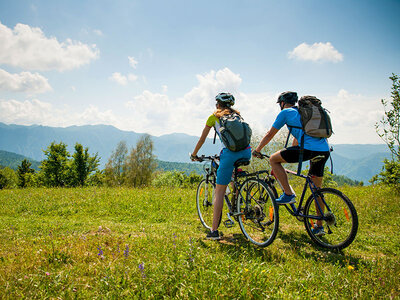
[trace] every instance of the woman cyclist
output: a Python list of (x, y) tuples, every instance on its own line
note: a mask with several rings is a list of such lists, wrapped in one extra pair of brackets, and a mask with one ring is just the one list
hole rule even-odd
[[(219, 240), (221, 237), (218, 228), (220, 221), (220, 217), (222, 212), (224, 195), (228, 184), (229, 184), (234, 168), (234, 163), (239, 159), (245, 158), (250, 160), (251, 156), (251, 148), (250, 145), (243, 150), (237, 152), (233, 152), (225, 147), (224, 146), (220, 154), (220, 163), (217, 172), (213, 217), (212, 229), (207, 235), (207, 239)], [(193, 161), (198, 160), (197, 154), (204, 143), (212, 127), (214, 127), (218, 135), (220, 136), (220, 125), (219, 120), (222, 116), (230, 114), (234, 112), (238, 114), (240, 113), (231, 107), (235, 104), (235, 97), (229, 93), (220, 93), (215, 97), (216, 101), (216, 109), (212, 115), (208, 119), (197, 144), (196, 145), (194, 150), (191, 155), (191, 160)]]

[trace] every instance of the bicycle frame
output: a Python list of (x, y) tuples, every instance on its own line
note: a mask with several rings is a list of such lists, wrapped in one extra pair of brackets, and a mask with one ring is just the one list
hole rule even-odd
[[(232, 223), (231, 217), (234, 217), (242, 215), (242, 213), (238, 213), (234, 211), (234, 205), (239, 197), (246, 198), (242, 195), (238, 194), (241, 187), (240, 178), (248, 179), (246, 178), (254, 177), (258, 179), (260, 175), (266, 173), (269, 175), (269, 172), (266, 170), (259, 171), (251, 173), (244, 172), (238, 172), (238, 168), (235, 168), (233, 174), (233, 179), (230, 184), (233, 184), (233, 188), (231, 191), (232, 195), (232, 199), (230, 199), (225, 195), (224, 200), (227, 206), (229, 211), (228, 218)], [(205, 177), (206, 181), (215, 184), (216, 176), (216, 169), (217, 168), (213, 169), (212, 163), (218, 164), (219, 156), (203, 156), (200, 158), (204, 161), (205, 160), (210, 161), (210, 169), (205, 170)]]
[[(304, 217), (313, 219), (318, 220), (324, 220), (324, 214), (320, 204), (318, 198), (322, 200), (322, 202), (329, 212), (331, 211), (323, 196), (318, 194), (318, 189), (311, 179), (315, 176), (310, 175), (296, 174), (298, 173), (287, 169), (284, 169), (286, 173), (305, 179), (305, 182), (298, 206), (296, 207), (294, 203), (290, 204), (290, 208), (287, 204), (285, 207), (292, 216), (304, 218)], [(320, 216), (316, 216), (306, 215), (302, 212), (302, 205), (308, 188), (309, 188), (315, 201), (317, 207), (320, 214)], [(270, 172), (275, 178), (283, 190), (283, 189), (279, 181), (276, 177), (273, 171)]]

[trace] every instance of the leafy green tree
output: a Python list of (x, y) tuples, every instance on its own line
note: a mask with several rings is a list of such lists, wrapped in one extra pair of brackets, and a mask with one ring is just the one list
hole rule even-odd
[(125, 167), (126, 173), (127, 185), (134, 186), (134, 187), (141, 186), (149, 185), (151, 182), (153, 173), (157, 166), (155, 158), (153, 154), (153, 150), (154, 146), (150, 136), (146, 134), (147, 135), (143, 135), (137, 143), (135, 148), (132, 149), (126, 161)]
[(87, 147), (84, 149), (82, 145), (76, 142), (75, 148), (75, 152), (72, 157), (71, 168), (71, 172), (72, 176), (71, 185), (74, 186), (85, 186), (88, 177), (91, 173), (96, 171), (99, 164), (99, 160), (97, 152), (94, 156), (90, 156), (89, 151)]
[(371, 180), (371, 182), (379, 181), (385, 184), (391, 185), (400, 190), (400, 116), (400, 84), (399, 77), (393, 73), (390, 78), (392, 82), (391, 101), (389, 102), (383, 98), (381, 101), (385, 111), (384, 115), (380, 122), (375, 125), (377, 133), (384, 141), (387, 145), (392, 155), (392, 161), (385, 160), (383, 170), (378, 176), (374, 176)]
[(69, 175), (69, 168), (68, 163), (69, 155), (66, 144), (62, 143), (57, 144), (53, 141), (50, 146), (43, 152), (47, 158), (43, 160), (40, 167), (43, 172), (44, 176), (45, 185), (53, 187), (61, 187), (65, 186), (68, 182)]
[(116, 148), (113, 152), (108, 161), (105, 167), (104, 176), (105, 174), (105, 183), (110, 186), (119, 186), (123, 184), (125, 180), (124, 171), (128, 150), (125, 140), (118, 143)]
[(28, 184), (29, 179), (31, 176), (29, 175), (35, 173), (34, 169), (31, 168), (31, 163), (29, 160), (25, 159), (20, 163), (22, 164), (18, 166), (17, 173), (19, 179), (18, 184), (19, 187), (26, 187)]
[(13, 188), (17, 187), (18, 181), (18, 176), (17, 176), (15, 171), (8, 167), (4, 167), (6, 168), (0, 169), (0, 189), (9, 188)]
[(384, 140), (392, 154), (393, 159), (400, 161), (400, 84), (399, 77), (393, 73), (390, 78), (392, 82), (391, 102), (389, 104), (387, 100), (383, 99), (382, 98), (381, 102), (384, 107), (385, 112), (383, 117), (380, 122), (375, 125), (378, 135)]

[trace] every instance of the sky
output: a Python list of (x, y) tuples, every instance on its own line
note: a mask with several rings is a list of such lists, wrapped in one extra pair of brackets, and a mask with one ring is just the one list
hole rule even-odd
[(231, 92), (236, 98), (235, 106), (257, 134), (264, 134), (271, 126), (279, 110), (276, 100), (281, 91), (296, 91), (300, 96), (313, 95), (321, 99), (325, 108), (330, 112), (335, 134), (329, 139), (332, 144), (370, 144), (383, 142), (376, 133), (375, 125), (382, 117), (384, 111), (380, 99), (390, 99), (392, 73), (400, 75), (400, 1), (340, 0), (335, 1), (319, 0), (258, 0), (204, 0), (200, 1), (178, 0), (121, 0), (105, 1), (0, 0), (0, 122), (8, 124), (58, 126), (107, 124), (125, 130), (157, 136), (173, 133), (184, 133), (199, 137), (208, 117), (215, 108), (215, 95), (221, 92)]

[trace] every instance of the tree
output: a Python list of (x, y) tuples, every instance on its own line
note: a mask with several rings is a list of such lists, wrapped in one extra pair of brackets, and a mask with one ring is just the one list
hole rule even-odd
[(18, 176), (16, 175), (15, 171), (8, 167), (4, 167), (6, 168), (0, 169), (0, 189), (9, 188), (15, 188), (17, 185), (18, 180)]
[(117, 185), (118, 187), (124, 183), (124, 167), (128, 151), (127, 146), (125, 141), (121, 141), (113, 152), (107, 163), (105, 167), (105, 181), (107, 185), (113, 186)]
[(392, 89), (391, 96), (392, 100), (389, 104), (387, 100), (383, 99), (382, 98), (381, 102), (384, 107), (385, 112), (383, 117), (378, 124), (376, 123), (375, 127), (378, 134), (384, 141), (388, 146), (389, 150), (391, 151), (393, 160), (400, 161), (400, 84), (399, 77), (393, 73), (390, 78), (392, 81)]
[(21, 187), (26, 187), (28, 182), (28, 178), (30, 178), (30, 174), (32, 174), (35, 172), (34, 169), (31, 168), (31, 163), (29, 160), (25, 159), (24, 159), (18, 167), (17, 172), (19, 180), (18, 182), (18, 186)]
[(71, 184), (73, 186), (85, 186), (88, 177), (91, 173), (96, 171), (99, 164), (98, 154), (96, 153), (93, 157), (89, 155), (88, 148), (83, 149), (82, 145), (76, 142), (75, 148), (75, 152), (72, 157), (71, 168), (72, 177)]
[(131, 152), (127, 159), (126, 164), (126, 176), (127, 184), (134, 187), (147, 185), (151, 183), (153, 173), (157, 166), (153, 152), (153, 143), (150, 136), (146, 134), (147, 135), (143, 135), (137, 143), (135, 148), (132, 148)]
[(383, 117), (380, 122), (375, 125), (376, 130), (378, 135), (384, 140), (392, 154), (392, 160), (385, 159), (384, 162), (383, 170), (379, 175), (372, 178), (370, 182), (380, 181), (385, 184), (392, 186), (400, 191), (400, 84), (399, 77), (393, 73), (390, 78), (392, 81), (391, 103), (383, 99), (380, 101), (384, 107), (385, 112)]
[(47, 158), (43, 160), (40, 167), (44, 174), (44, 178), (46, 186), (57, 187), (62, 187), (66, 185), (68, 181), (68, 162), (69, 154), (66, 148), (66, 144), (62, 143), (57, 144), (53, 141), (50, 146), (43, 152)]

